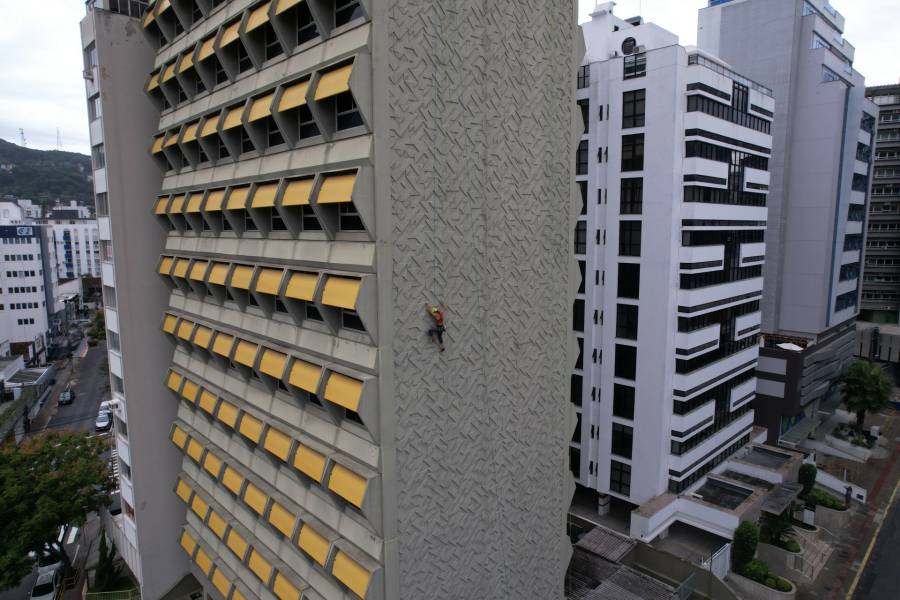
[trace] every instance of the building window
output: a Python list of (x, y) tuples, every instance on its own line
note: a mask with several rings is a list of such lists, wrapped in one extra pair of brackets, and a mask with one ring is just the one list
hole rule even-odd
[(632, 458), (633, 434), (633, 428), (622, 424), (612, 423), (611, 453), (627, 458)]
[(623, 79), (629, 79), (646, 76), (646, 53), (638, 53), (624, 57), (623, 68)]
[(620, 263), (618, 266), (618, 297), (635, 299), (639, 298), (640, 280), (640, 264)]
[(863, 111), (860, 124), (860, 128), (864, 131), (871, 134), (874, 130), (875, 122), (875, 117)]
[(245, 153), (252, 152), (256, 149), (249, 134), (244, 127), (240, 127), (240, 134), (241, 154)]
[(582, 375), (574, 374), (571, 376), (570, 401), (577, 406), (582, 406), (583, 382)]
[(620, 384), (614, 384), (613, 413), (614, 416), (630, 420), (634, 420), (634, 410), (635, 390), (633, 387)]
[(641, 231), (642, 225), (640, 221), (621, 221), (619, 225), (619, 256), (641, 256)]
[(852, 191), (866, 192), (868, 185), (868, 176), (865, 174), (854, 173), (852, 181)]
[(242, 73), (253, 68), (253, 63), (243, 44), (239, 42), (236, 44), (237, 50), (238, 72)]
[(575, 254), (586, 254), (586, 221), (578, 221), (576, 225), (575, 234), (574, 250)]
[(338, 131), (360, 126), (364, 124), (358, 107), (350, 91), (338, 95), (335, 99), (336, 128)]
[(312, 207), (308, 205), (303, 205), (301, 208), (301, 225), (303, 231), (322, 231), (322, 227)]
[(271, 148), (285, 143), (285, 141), (274, 119), (270, 116), (265, 119), (267, 139), (267, 147)]
[(359, 0), (337, 0), (335, 3), (335, 17), (334, 19), (335, 27), (339, 27), (365, 15), (360, 4)]
[(632, 135), (626, 135), (622, 137), (622, 160), (621, 171), (636, 171), (644, 169), (644, 134), (634, 134)]
[(116, 295), (115, 288), (109, 286), (103, 285), (103, 302), (105, 307), (115, 309), (116, 307)]
[(589, 100), (585, 99), (583, 100), (579, 100), (578, 103), (581, 111), (583, 122), (583, 133), (586, 134), (590, 131), (589, 103)]
[(576, 448), (570, 447), (569, 450), (569, 455), (570, 469), (575, 479), (580, 479), (580, 450)]
[(312, 17), (310, 10), (307, 2), (302, 2), (297, 7), (296, 12), (297, 24), (296, 22), (297, 44), (299, 45), (309, 41), (315, 38), (319, 35), (315, 22)]
[(99, 144), (92, 147), (92, 157), (93, 169), (96, 170), (102, 169), (106, 167), (105, 158), (105, 149), (103, 144)]
[(347, 309), (342, 309), (342, 327), (349, 329), (362, 332), (366, 332), (366, 329), (358, 313), (355, 311)]
[(577, 78), (577, 88), (580, 89), (587, 88), (590, 83), (590, 65), (584, 65), (579, 67)]
[(610, 491), (616, 492), (626, 496), (630, 495), (631, 465), (612, 460), (610, 464)]
[(637, 127), (643, 127), (645, 124), (645, 89), (623, 92), (623, 116), (622, 129)]
[(306, 319), (317, 321), (323, 321), (322, 315), (316, 306), (311, 302), (306, 302), (305, 307), (305, 315)]
[(738, 111), (744, 113), (748, 113), (748, 98), (749, 90), (747, 86), (733, 81), (732, 92), (732, 107)]
[(102, 217), (109, 216), (109, 208), (108, 197), (107, 193), (99, 193), (95, 195), (95, 210), (98, 217)]
[(617, 306), (616, 337), (624, 339), (636, 340), (638, 329), (638, 306), (619, 304)]
[(272, 231), (286, 231), (287, 227), (279, 212), (275, 209), (273, 207), (270, 211), (270, 227)]
[(580, 215), (587, 215), (587, 183), (588, 182), (584, 181), (577, 182), (581, 196), (582, 205)]
[(585, 305), (584, 300), (576, 299), (573, 305), (573, 329), (578, 332), (584, 332), (584, 317)]
[(576, 175), (588, 175), (588, 140), (582, 140), (579, 144), (576, 157)]
[(366, 231), (358, 211), (352, 202), (346, 202), (340, 204), (338, 208), (339, 218), (339, 229), (342, 231)]
[(620, 214), (642, 214), (642, 202), (643, 178), (625, 178), (621, 180), (620, 201)]
[(634, 380), (636, 375), (636, 355), (637, 349), (636, 347), (617, 344), (615, 347), (615, 354), (614, 375), (621, 378)]
[(581, 294), (585, 293), (585, 280), (586, 266), (586, 262), (582, 260), (578, 261), (581, 277), (580, 284), (578, 289), (578, 293)]
[(267, 61), (283, 54), (283, 51), (279, 41), (271, 24), (268, 23), (263, 26), (263, 42), (265, 50), (265, 60)]

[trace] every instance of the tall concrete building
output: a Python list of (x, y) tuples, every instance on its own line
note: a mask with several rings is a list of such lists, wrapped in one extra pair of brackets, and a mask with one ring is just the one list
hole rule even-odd
[(614, 15), (612, 2), (599, 5), (583, 28), (587, 53), (578, 76), (577, 100), (584, 127), (577, 158), (576, 177), (581, 193), (581, 215), (576, 226), (575, 251), (583, 278), (574, 307), (574, 326), (581, 351), (572, 379), (572, 398), (580, 419), (569, 450), (578, 488), (573, 514), (628, 512), (630, 535), (649, 542), (679, 520), (729, 539), (738, 521), (728, 509), (695, 500), (714, 470), (759, 437), (752, 427), (765, 246), (773, 100), (770, 90), (734, 72), (713, 56), (679, 45), (677, 36), (639, 18), (623, 20)]
[(756, 407), (757, 422), (768, 429), (770, 441), (800, 442), (815, 423), (819, 410), (837, 401), (837, 376), (852, 357), (855, 343), (855, 321), (859, 308), (861, 260), (876, 107), (865, 98), (864, 77), (853, 69), (854, 47), (842, 37), (844, 18), (824, 0), (713, 0), (700, 13), (699, 46), (730, 64), (733, 68), (773, 89), (775, 101), (768, 228), (766, 238), (765, 292), (762, 303), (764, 345), (760, 352), (758, 395)]
[[(120, 276), (119, 239), (142, 302), (121, 319), (128, 431), (175, 443), (154, 458), (159, 472), (145, 475), (132, 465), (145, 599), (159, 598), (178, 581), (184, 564), (211, 598), (282, 599), (560, 598), (570, 547), (564, 532), (573, 483), (564, 466), (575, 415), (565, 397), (576, 348), (568, 324), (576, 267), (569, 251), (575, 208), (572, 180), (574, 71), (582, 51), (575, 24), (576, 2), (515, 1), (446, 3), (360, 0), (157, 0), (141, 19), (156, 56), (141, 42), (109, 59), (112, 67), (129, 64), (125, 95), (101, 93), (103, 137), (128, 146), (129, 157), (106, 145), (107, 174), (118, 172), (112, 156), (141, 173), (118, 217), (111, 184), (108, 193), (116, 282)], [(155, 485), (146, 501), (166, 510), (148, 542), (140, 528), (144, 500), (136, 485), (142, 475)], [(132, 390), (153, 396), (156, 413), (145, 423), (131, 415)], [(435, 324), (425, 305), (445, 306), (445, 352), (426, 333)], [(150, 358), (141, 370), (130, 371), (127, 358), (143, 356), (125, 340), (132, 321)], [(134, 20), (94, 15), (130, 33)], [(150, 584), (153, 559), (167, 582)], [(129, 128), (108, 119), (134, 116)], [(151, 176), (143, 168), (149, 158), (159, 169)], [(167, 397), (157, 392), (162, 381), (172, 390)], [(96, 39), (108, 28), (95, 23)]]
[(865, 254), (861, 314), (861, 320), (879, 323), (897, 324), (900, 313), (900, 159), (900, 84), (867, 87), (866, 94), (878, 107), (877, 131), (874, 149), (874, 166)]
[(114, 423), (122, 514), (108, 521), (106, 530), (141, 585), (144, 598), (157, 599), (179, 588), (178, 583), (187, 577), (188, 589), (192, 588), (187, 559), (179, 548), (176, 533), (184, 521), (183, 506), (170, 490), (179, 470), (181, 454), (165, 439), (178, 408), (167, 397), (167, 390), (161, 378), (171, 360), (171, 348), (159, 337), (157, 315), (165, 309), (169, 294), (152, 270), (165, 243), (166, 233), (148, 223), (147, 203), (157, 196), (162, 177), (146, 149), (146, 140), (156, 132), (159, 118), (157, 109), (143, 91), (147, 73), (152, 67), (156, 51), (142, 33), (141, 20), (147, 3), (112, 0), (89, 1), (81, 29), (93, 164), (93, 177), (98, 226), (112, 399), (116, 402)]

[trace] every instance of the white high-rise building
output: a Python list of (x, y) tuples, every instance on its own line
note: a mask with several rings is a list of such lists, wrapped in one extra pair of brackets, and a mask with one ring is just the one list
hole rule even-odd
[(825, 0), (713, 0), (700, 12), (698, 46), (721, 57), (738, 70), (774, 89), (775, 100), (769, 206), (771, 219), (766, 239), (765, 293), (762, 304), (764, 344), (760, 351), (758, 398), (755, 406), (757, 423), (767, 428), (769, 441), (801, 443), (815, 424), (821, 409), (833, 407), (838, 401), (838, 375), (853, 357), (856, 342), (855, 320), (859, 310), (861, 264), (874, 128), (878, 107), (865, 97), (865, 78), (853, 68), (855, 49), (842, 35), (845, 18)]
[[(587, 53), (578, 77), (578, 100), (585, 127), (577, 157), (577, 181), (582, 193), (582, 211), (576, 227), (575, 250), (584, 277), (574, 309), (574, 324), (582, 351), (573, 376), (572, 401), (578, 406), (579, 422), (571, 447), (571, 464), (579, 486), (578, 497), (598, 502), (601, 514), (612, 502), (637, 508), (631, 517), (631, 535), (651, 540), (675, 520), (688, 521), (728, 538), (737, 520), (728, 515), (712, 522), (689, 518), (690, 507), (680, 502), (705, 483), (711, 470), (761, 436), (753, 427), (766, 223), (773, 100), (770, 90), (732, 71), (725, 63), (696, 49), (680, 46), (675, 35), (639, 18), (623, 20), (612, 15), (612, 3), (600, 5), (583, 27)], [(656, 520), (643, 517), (669, 511)]]
[(58, 219), (52, 218), (45, 221), (51, 231), (52, 241), (55, 247), (56, 269), (60, 279), (70, 279), (84, 276), (100, 277), (101, 273), (100, 262), (100, 243), (97, 219), (75, 218)]

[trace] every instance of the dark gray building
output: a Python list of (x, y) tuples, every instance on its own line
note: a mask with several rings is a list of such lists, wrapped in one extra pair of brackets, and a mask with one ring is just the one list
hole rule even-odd
[(865, 254), (865, 264), (860, 319), (876, 323), (897, 323), (900, 312), (900, 84), (867, 87), (866, 94), (879, 108), (876, 138), (874, 148), (874, 165)]

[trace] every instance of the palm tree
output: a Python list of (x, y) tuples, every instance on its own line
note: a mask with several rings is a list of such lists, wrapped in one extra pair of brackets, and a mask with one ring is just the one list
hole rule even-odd
[(893, 384), (877, 364), (861, 360), (857, 360), (844, 370), (840, 378), (842, 385), (842, 399), (848, 410), (856, 412), (856, 430), (862, 431), (867, 411), (878, 411), (886, 406), (893, 390)]

